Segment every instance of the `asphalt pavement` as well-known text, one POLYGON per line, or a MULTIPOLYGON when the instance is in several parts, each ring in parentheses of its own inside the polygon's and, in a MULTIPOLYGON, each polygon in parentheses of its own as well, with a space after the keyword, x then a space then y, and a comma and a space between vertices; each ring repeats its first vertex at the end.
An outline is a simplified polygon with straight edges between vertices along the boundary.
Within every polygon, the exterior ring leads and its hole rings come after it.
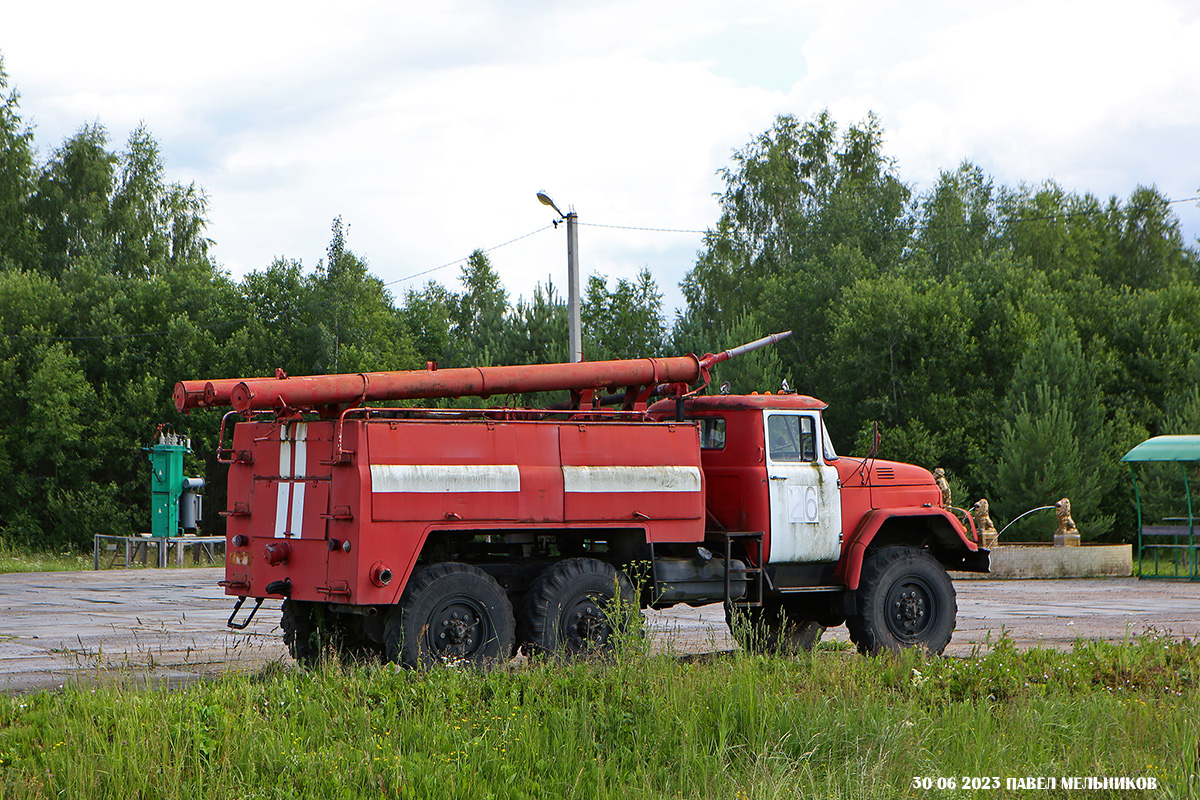
MULTIPOLYGON (((223 578, 223 568, 147 569, 81 572, 0 574, 0 691, 15 693, 58 687, 69 681, 183 683, 231 672, 259 670, 272 661, 292 664, 281 641, 278 601, 266 601, 251 625, 242 632, 225 627, 234 603, 216 583, 223 578)), ((1070 647, 1078 639, 1120 640, 1149 632, 1193 639, 1200 637, 1200 583, 1108 579, 973 581, 955 582, 959 608, 957 629, 946 654, 964 656, 1006 635, 1018 646, 1070 647)), ((679 606, 647 615, 653 646, 686 655, 734 650, 720 605, 697 608, 679 606)), ((845 627, 827 631, 826 639, 847 640, 845 627)))

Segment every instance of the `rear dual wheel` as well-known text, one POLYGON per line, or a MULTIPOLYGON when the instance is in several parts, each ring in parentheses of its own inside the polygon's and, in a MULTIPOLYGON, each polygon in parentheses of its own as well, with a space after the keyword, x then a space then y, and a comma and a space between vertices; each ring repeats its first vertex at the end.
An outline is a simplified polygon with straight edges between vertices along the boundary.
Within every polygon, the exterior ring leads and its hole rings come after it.
POLYGON ((575 656, 611 649, 614 634, 628 627, 639 607, 633 584, 625 574, 609 563, 590 558, 574 558, 559 562, 549 567, 535 579, 525 596, 518 618, 518 638, 531 652, 575 656))
MULTIPOLYGON (((446 562, 417 569, 411 577, 399 604, 391 610, 384 624, 383 648, 386 659, 410 668, 424 668, 443 663, 486 665, 512 657, 518 626, 505 590, 488 574, 469 564, 446 562)), ((635 589, 626 575, 610 564, 593 559, 577 558, 554 563, 537 577, 526 594, 519 617, 520 638, 532 651, 572 656, 610 649, 615 632, 626 628, 639 609, 635 589)), ((290 601, 284 602, 283 635, 294 658, 309 666, 316 665, 328 645, 332 628, 315 604, 290 601)))
POLYGON ((326 648, 328 633, 315 603, 297 601, 287 598, 282 604, 280 625, 283 631, 283 639, 291 656, 302 666, 312 668, 317 666, 326 648))
POLYGON ((322 658, 335 654, 342 661, 364 662, 377 660, 381 653, 380 648, 369 640, 362 630, 361 619, 347 614, 337 614, 327 609, 323 604, 289 599, 283 601, 281 621, 284 642, 293 658, 304 667, 313 668, 318 666, 322 658))
POLYGON ((384 630, 384 646, 387 659, 411 668, 427 668, 440 663, 466 664, 480 666, 512 658, 514 647, 514 621, 512 608, 507 596, 495 579, 476 567, 464 563, 448 562, 424 567, 414 572, 398 606, 391 611, 384 630))

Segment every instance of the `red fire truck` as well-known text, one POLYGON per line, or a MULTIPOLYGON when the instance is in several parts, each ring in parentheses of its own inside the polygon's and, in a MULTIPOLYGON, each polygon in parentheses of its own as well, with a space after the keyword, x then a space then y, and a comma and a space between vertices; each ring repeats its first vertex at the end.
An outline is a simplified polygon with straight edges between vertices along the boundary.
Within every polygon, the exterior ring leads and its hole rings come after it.
POLYGON ((988 571, 988 552, 979 547, 969 514, 945 507, 931 473, 913 465, 837 455, 822 419, 825 403, 799 394, 699 395, 714 364, 783 337, 779 334, 715 355, 562 364, 339 375, 180 382, 174 391, 177 408, 233 406, 223 422, 218 457, 228 467, 226 594, 239 597, 229 625, 245 628, 265 598, 283 598, 283 635, 294 658, 311 663, 328 647, 421 667, 449 659, 481 663, 511 657, 519 645, 531 652, 570 654, 607 645, 621 608, 720 603, 746 617, 744 643, 786 648, 811 646, 825 627, 845 623, 862 652, 918 646, 941 653, 955 628, 956 598, 947 570, 988 571), (556 390, 569 391, 569 400, 558 407, 453 409, 369 405, 373 403, 456 397, 504 397, 556 390))

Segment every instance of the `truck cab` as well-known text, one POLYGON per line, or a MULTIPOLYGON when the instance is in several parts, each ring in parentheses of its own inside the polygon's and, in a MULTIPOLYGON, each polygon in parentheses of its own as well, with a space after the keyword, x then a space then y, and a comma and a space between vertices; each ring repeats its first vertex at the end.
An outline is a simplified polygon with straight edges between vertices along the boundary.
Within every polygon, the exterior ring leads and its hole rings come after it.
POLYGON ((699 425, 702 466, 708 481, 706 499, 710 522, 728 531, 762 531, 767 564, 835 562, 840 556, 843 533, 838 457, 831 444, 820 415, 826 404, 813 398, 799 395, 698 396, 685 402, 685 415, 699 425))
POLYGON ((987 572, 989 554, 978 546, 969 516, 944 507, 932 473, 916 465, 838 455, 821 416, 828 405, 816 398, 795 394, 691 396, 681 406, 668 401, 651 406, 651 416, 680 415, 697 425, 706 484, 707 540, 712 548, 735 537, 730 556, 746 560, 751 574, 762 571, 762 586, 731 602, 755 622, 782 635, 788 615, 805 631, 794 636, 801 642, 813 642, 812 629, 849 622, 854 640, 866 651, 917 644, 939 651, 950 638, 956 609, 948 569, 987 572), (885 571, 895 575, 882 597, 877 584, 885 571))

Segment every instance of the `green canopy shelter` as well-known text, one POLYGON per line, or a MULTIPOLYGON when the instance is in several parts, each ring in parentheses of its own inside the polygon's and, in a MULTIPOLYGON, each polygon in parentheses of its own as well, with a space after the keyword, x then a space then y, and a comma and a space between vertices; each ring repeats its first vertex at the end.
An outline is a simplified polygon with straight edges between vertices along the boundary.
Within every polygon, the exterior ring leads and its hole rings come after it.
POLYGON ((1153 437, 1137 445, 1122 457, 1121 461, 1129 464, 1133 479, 1138 521, 1139 575, 1144 578, 1151 577, 1182 578, 1200 581, 1200 565, 1197 558, 1196 521, 1187 472, 1189 464, 1200 463, 1200 435, 1169 435, 1153 437), (1142 499, 1139 487, 1137 464, 1178 462, 1181 469, 1187 517, 1170 517, 1162 519, 1162 524, 1144 525, 1142 499), (1162 564, 1159 560, 1165 556, 1170 563, 1162 564), (1147 559, 1152 559, 1153 566, 1148 570, 1147 559))

